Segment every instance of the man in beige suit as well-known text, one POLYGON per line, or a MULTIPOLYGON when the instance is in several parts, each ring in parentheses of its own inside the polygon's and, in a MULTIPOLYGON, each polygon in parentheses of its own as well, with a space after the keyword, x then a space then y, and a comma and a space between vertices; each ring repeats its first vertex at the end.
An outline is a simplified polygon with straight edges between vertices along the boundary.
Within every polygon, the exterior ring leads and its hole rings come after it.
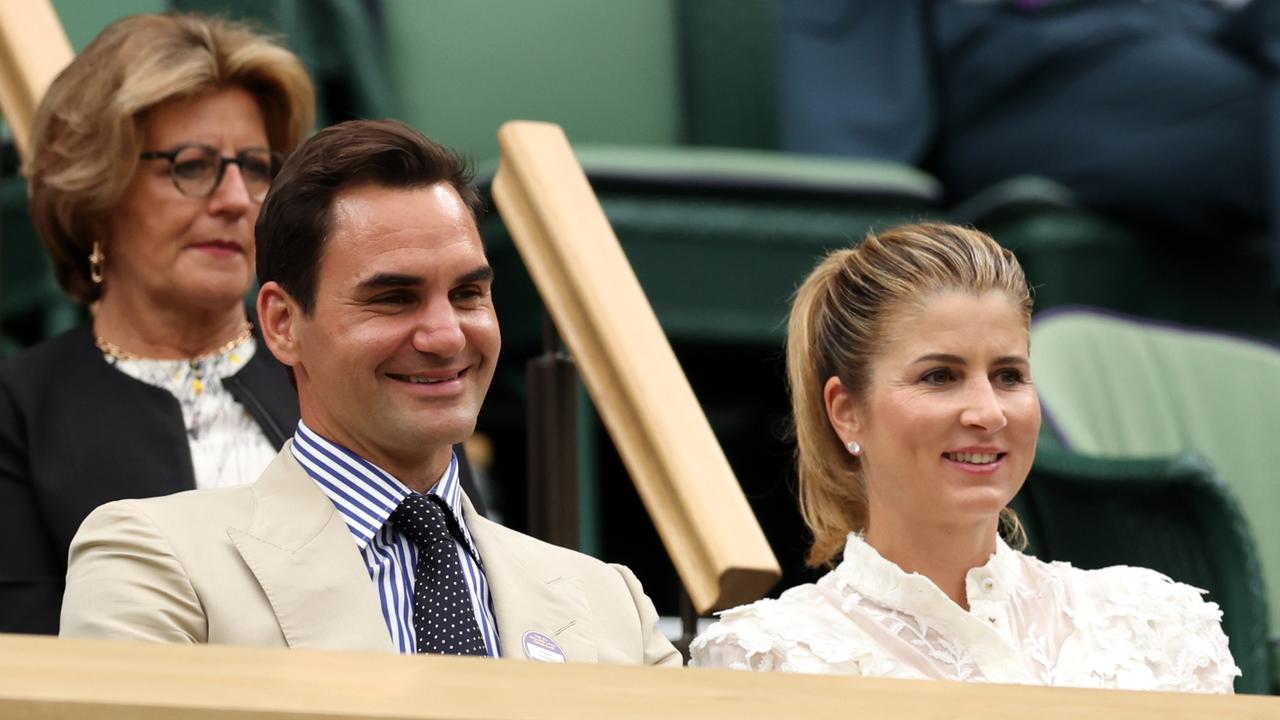
POLYGON ((90 515, 72 543, 61 623, 62 635, 338 649, 471 654, 525 659, 679 665, 679 655, 657 630, 654 608, 630 571, 505 529, 477 515, 460 489, 452 445, 471 434, 497 359, 501 340, 490 294, 491 274, 474 218, 480 200, 456 155, 400 123, 359 121, 330 127, 306 142, 284 166, 264 204, 257 226, 258 312, 264 344, 295 376, 302 419, 292 439, 254 485, 111 503, 90 515))

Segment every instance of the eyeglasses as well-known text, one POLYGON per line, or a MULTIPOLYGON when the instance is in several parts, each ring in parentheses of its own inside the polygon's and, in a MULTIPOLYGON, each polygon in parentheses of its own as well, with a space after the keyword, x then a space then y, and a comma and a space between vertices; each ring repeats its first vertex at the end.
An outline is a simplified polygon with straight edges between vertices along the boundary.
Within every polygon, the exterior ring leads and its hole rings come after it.
POLYGON ((206 198, 212 195, 220 184, 229 163, 238 165, 247 193, 254 202, 261 203, 282 163, 282 155, 269 150, 260 148, 243 150, 232 157, 223 157, 217 149, 206 144, 182 144, 168 152, 153 151, 141 152, 140 158, 146 160, 163 159, 169 161, 171 179, 180 193, 188 197, 206 198))

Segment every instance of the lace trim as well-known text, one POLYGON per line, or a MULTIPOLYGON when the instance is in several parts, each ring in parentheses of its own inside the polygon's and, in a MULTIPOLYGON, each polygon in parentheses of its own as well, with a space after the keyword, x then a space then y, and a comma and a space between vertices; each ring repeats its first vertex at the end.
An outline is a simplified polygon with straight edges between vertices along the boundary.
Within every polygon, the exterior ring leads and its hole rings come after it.
MULTIPOLYGON (((1221 630, 1222 612, 1217 604, 1201 599, 1205 591, 1176 582, 1159 573, 1147 569, 1120 566, 1090 572, 1098 586, 1109 588, 1105 593, 1074 606, 1063 606, 1077 632, 1063 649, 1063 657, 1054 673, 1056 684, 1085 684, 1107 687, 1185 691, 1230 688, 1234 678, 1242 673, 1231 658, 1227 637, 1221 630), (1087 648, 1088 659, 1079 656, 1087 648)), ((1067 566, 1074 573, 1086 573, 1067 566)))
POLYGON ((792 672, 852 674, 870 676, 892 676, 898 674, 897 664, 868 641, 833 632, 829 624, 841 621, 820 597, 805 597, 813 586, 803 586, 787 592, 778 600, 764 600, 722 612, 719 621, 691 644, 692 666, 716 665, 757 671, 778 670, 792 672), (796 603, 815 611, 812 615, 794 610, 796 603))

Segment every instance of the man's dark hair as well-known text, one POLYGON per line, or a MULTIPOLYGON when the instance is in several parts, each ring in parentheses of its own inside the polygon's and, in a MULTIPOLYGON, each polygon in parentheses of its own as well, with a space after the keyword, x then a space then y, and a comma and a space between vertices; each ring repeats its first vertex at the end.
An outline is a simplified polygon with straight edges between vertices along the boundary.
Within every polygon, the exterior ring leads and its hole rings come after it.
POLYGON ((395 189, 415 189, 443 182, 453 187, 478 222, 482 206, 469 164, 455 152, 435 142, 404 123, 393 120, 339 122, 311 137, 287 160, 266 196, 256 226, 256 267, 259 284, 275 281, 298 303, 304 314, 310 315, 314 309, 319 268, 330 225, 333 200, 342 189, 367 183, 395 189))

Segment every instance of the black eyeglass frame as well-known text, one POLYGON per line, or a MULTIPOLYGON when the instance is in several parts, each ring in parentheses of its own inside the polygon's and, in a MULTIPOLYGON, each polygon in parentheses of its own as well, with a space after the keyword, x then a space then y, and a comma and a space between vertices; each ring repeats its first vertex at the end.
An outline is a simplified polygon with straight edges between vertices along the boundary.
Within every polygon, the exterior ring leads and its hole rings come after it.
MULTIPOLYGON (((184 143, 168 151, 142 151, 138 157, 143 160, 163 159, 168 161, 171 180, 178 191, 184 196, 196 198, 208 198, 214 194, 224 178, 227 165, 234 164, 239 167, 243 176, 244 168, 250 154, 266 153, 271 161, 271 171, 268 180, 268 190, 283 163, 284 158, 281 153, 264 148, 253 148, 244 150, 231 157, 222 155, 216 148, 202 143, 184 143), (176 172, 176 159, 178 155, 189 148, 204 148, 211 155, 218 157, 219 163, 213 182, 204 194, 192 194, 183 189, 176 172)), ((261 197, 254 197, 253 193, 249 192, 250 198, 259 203, 265 198, 266 190, 261 197)), ((246 182, 246 191, 250 190, 246 182)))

